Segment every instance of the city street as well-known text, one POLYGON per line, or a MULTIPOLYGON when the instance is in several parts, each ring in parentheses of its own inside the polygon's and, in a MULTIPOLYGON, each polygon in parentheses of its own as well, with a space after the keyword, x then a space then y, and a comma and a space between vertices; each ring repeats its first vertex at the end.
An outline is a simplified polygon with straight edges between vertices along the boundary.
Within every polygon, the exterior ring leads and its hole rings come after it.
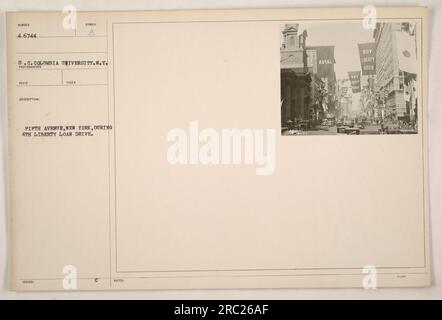
POLYGON ((349 24, 328 25, 325 33, 324 26, 312 24, 285 24, 281 26, 280 66, 281 70, 281 127, 283 136, 312 135, 338 135, 417 134, 418 114, 416 42, 415 24, 411 22, 377 23, 373 29, 368 30, 355 25, 354 36, 350 38, 331 37, 331 34, 340 35, 348 30, 349 24))
MULTIPOLYGON (((306 131, 296 130, 287 130, 281 133, 283 136, 300 135, 336 135, 340 134, 345 135, 350 135, 355 134, 354 131, 357 128, 347 127, 340 127, 348 129, 346 133, 338 133, 338 126, 319 126, 317 127, 306 131)), ((374 135, 381 134, 382 130, 382 125, 369 125, 359 129, 359 135, 374 135)), ((394 126, 389 125, 384 126, 385 134, 417 134, 417 130, 405 129, 400 129, 394 126), (386 130, 388 127, 388 133, 386 130)))
MULTIPOLYGON (((282 135, 284 136, 299 135, 336 135, 338 134, 336 126, 329 126, 331 127, 323 126, 319 126, 319 127, 306 131, 292 130, 288 130, 283 132, 282 135)), ((379 132, 380 126, 370 126, 369 128, 363 129, 360 130, 360 134, 378 134, 379 132)), ((344 134, 346 133, 341 133, 344 134)))

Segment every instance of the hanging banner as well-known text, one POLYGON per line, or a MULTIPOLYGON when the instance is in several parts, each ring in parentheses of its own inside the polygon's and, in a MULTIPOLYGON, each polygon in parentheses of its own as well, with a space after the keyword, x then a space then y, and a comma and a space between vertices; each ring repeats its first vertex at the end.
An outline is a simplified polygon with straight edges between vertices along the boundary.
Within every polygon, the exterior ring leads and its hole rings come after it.
MULTIPOLYGON (((334 46, 309 46, 305 48, 310 54, 310 56, 315 56, 316 64, 316 68, 318 77, 325 82, 327 82, 326 88, 328 92, 334 92, 334 86, 336 78, 334 67, 336 62, 334 55, 334 46)), ((313 63, 313 61, 310 62, 313 63)))
POLYGON ((360 93, 361 91, 361 71, 355 71, 351 72, 348 72, 351 84, 353 94, 354 93, 360 93))
POLYGON ((361 43, 363 44, 358 44, 360 58, 362 73, 362 75, 375 75, 376 73, 375 49, 375 43, 361 43))

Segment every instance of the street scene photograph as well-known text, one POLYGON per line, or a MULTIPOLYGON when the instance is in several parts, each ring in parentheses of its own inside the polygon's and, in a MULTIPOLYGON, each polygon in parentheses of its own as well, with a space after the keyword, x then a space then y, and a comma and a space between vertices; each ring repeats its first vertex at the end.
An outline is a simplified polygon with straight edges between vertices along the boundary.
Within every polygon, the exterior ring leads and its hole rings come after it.
POLYGON ((281 134, 285 136, 298 135, 345 135, 384 134, 418 134, 418 91, 417 76, 418 70, 416 32, 416 23, 411 21, 378 22, 369 29, 361 22, 287 23, 280 26, 280 50, 281 134))

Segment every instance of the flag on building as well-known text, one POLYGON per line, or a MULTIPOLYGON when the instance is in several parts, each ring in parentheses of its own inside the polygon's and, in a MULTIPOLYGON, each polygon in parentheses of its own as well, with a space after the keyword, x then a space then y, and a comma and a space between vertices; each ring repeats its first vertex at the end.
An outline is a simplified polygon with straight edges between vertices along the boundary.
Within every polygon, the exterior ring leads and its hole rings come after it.
POLYGON ((415 74, 417 73, 417 67, 416 44, 416 40, 414 35, 410 35, 408 32, 402 31, 396 31, 397 46, 397 50, 399 66, 400 70, 408 73, 415 74))

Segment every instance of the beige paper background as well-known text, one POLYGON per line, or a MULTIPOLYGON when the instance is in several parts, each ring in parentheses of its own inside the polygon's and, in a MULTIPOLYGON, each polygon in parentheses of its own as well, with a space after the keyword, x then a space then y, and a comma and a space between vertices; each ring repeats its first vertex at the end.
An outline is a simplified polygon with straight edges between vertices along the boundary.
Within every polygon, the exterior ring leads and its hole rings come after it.
POLYGON ((199 120, 201 128, 273 128, 278 132, 280 123, 279 86, 279 22, 255 23, 216 23, 114 25, 115 103, 117 166, 117 202, 119 270, 266 269, 361 267, 365 265, 423 267, 425 263, 423 249, 422 174, 421 135, 385 137, 282 137, 278 134, 275 174, 269 177, 255 176, 253 166, 172 166, 164 159, 170 143, 165 140, 169 129, 184 127, 187 132, 189 120, 199 120), (161 244, 157 246, 143 246, 138 243, 161 244))
MULTIPOLYGON (((99 90, 65 92, 67 104, 61 109, 48 103, 34 114, 17 107, 11 113, 11 131, 34 119, 105 122, 110 119, 115 105, 115 137, 104 135, 87 141, 75 139, 69 142, 13 142, 11 173, 17 177, 12 183, 14 211, 20 213, 14 224, 21 231, 15 233, 17 279, 37 279, 46 275, 59 275, 61 266, 68 262, 81 266, 82 288, 104 289, 108 283, 100 280, 110 276, 126 282, 110 282, 114 288, 355 286, 361 284, 360 267, 367 264, 395 267, 413 267, 409 273, 393 269, 380 283, 387 286, 420 285, 428 283, 428 255, 424 255, 425 240, 424 200, 423 131, 417 136, 335 137, 278 137, 276 173, 270 177, 255 177, 253 167, 171 167, 165 160, 167 129, 186 126, 190 120, 199 120, 202 127, 228 128, 237 127, 279 128, 279 21, 261 22, 211 23, 203 29, 196 24, 134 24, 114 25, 111 57, 115 82, 109 82, 110 101, 93 102, 90 98, 100 99, 99 90), (181 273, 172 275, 144 274, 133 280, 115 271, 136 271, 140 268, 155 268, 164 271, 170 266, 183 270, 194 268, 228 268, 289 269, 354 267, 353 276, 340 276, 333 272, 324 277, 306 276, 295 270, 262 274, 245 272, 222 274, 205 273, 196 276, 181 273), (117 212, 113 207, 114 177, 108 173, 116 169, 117 212), (323 163, 329 158, 333 167, 348 174, 338 176, 323 163), (179 35, 172 45, 155 35, 179 35), (243 41, 255 35, 258 29, 260 36, 252 45, 243 41), (27 201, 18 201, 18 183, 21 193, 27 201), (77 109, 79 95, 85 111, 77 109), (116 167, 109 155, 116 151, 116 167), (59 180, 70 182, 60 189, 59 180), (48 194, 55 195, 52 201, 45 201, 48 194), (89 282, 100 277, 99 285, 89 282), (147 38, 146 42, 139 41, 141 35, 147 38), (115 226, 120 236, 115 239, 115 226), (185 48, 188 55, 180 55, 185 48)), ((204 19, 252 19, 292 21, 298 17, 324 16, 318 11, 287 11, 224 12, 204 13, 204 19)), ((169 20, 157 13, 111 14, 113 21, 169 20)), ((168 19, 202 19, 202 12, 192 14, 168 13, 168 19)), ((60 282, 55 279, 35 282, 39 289, 59 288, 60 282)), ((329 11, 327 18, 357 11, 329 11)), ((411 11, 385 10, 386 17, 411 11)))

